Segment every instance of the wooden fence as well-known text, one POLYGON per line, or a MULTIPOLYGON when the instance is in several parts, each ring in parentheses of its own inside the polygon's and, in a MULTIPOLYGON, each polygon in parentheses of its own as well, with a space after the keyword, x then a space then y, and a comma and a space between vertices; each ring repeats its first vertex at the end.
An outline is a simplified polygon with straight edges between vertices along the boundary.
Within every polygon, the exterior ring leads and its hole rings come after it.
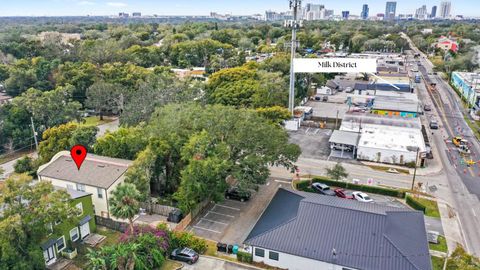
POLYGON ((177 208, 169 206, 157 204, 151 204, 142 202, 141 204, 140 202, 140 207, 146 210, 147 213, 151 214, 151 213, 160 215, 168 217, 168 215, 169 213, 177 208))
POLYGON ((191 223, 195 221, 195 220, 204 210, 209 208, 213 204, 210 200, 206 200, 202 202, 199 205, 189 213, 178 223, 174 229, 174 231, 182 231, 186 229, 191 223))
POLYGON ((100 225, 116 231, 123 232, 128 228, 128 224, 123 222, 116 221, 109 218, 105 218, 100 216, 95 216, 95 221, 97 225, 100 225))

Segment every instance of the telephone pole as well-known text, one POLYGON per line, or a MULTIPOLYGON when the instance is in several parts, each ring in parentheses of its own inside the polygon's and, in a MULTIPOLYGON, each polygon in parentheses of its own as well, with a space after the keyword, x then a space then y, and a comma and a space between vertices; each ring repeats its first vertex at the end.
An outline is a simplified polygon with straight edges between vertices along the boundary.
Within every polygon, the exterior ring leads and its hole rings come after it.
POLYGON ((38 153, 38 147, 37 132, 35 130, 33 119, 33 117, 30 117, 32 130, 33 132, 34 141, 35 141, 36 150, 38 153))
POLYGON ((297 21, 297 16, 298 10, 301 6, 301 0, 289 0, 289 5, 292 10, 293 16, 293 20, 291 23, 292 30, 291 47, 291 52, 290 75, 289 98, 289 109, 293 117, 294 112, 295 96, 295 77, 293 59, 294 61, 296 50, 296 32, 299 25, 297 21))

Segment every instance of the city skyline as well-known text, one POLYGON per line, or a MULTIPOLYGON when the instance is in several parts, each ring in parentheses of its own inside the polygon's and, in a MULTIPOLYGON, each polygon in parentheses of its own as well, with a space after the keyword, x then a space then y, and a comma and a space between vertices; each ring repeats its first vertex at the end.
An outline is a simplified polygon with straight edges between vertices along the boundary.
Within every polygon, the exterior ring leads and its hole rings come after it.
MULTIPOLYGON (((266 0, 261 2, 249 0, 242 1, 218 0, 206 1, 199 5, 197 1, 189 0, 178 0, 173 3, 162 0, 158 1, 148 0, 66 0, 47 0, 43 1, 27 0, 21 0, 2 5, 0 16, 73 16, 96 15, 115 15, 121 12, 140 12, 145 15, 207 15, 212 12, 236 15, 242 15, 263 14, 266 10, 279 11, 288 11, 288 1, 266 0)), ((341 15, 341 11, 349 11, 351 15, 361 15, 363 4, 369 5, 369 16, 385 12, 386 1, 381 2, 372 0, 362 1, 346 0, 341 2, 329 0, 320 1, 316 0, 302 2, 303 7, 308 3, 323 5, 328 9, 333 9, 336 15, 341 15)), ((429 10, 434 6, 440 7, 442 1, 431 1, 397 0, 396 14, 415 14, 416 9, 425 4, 429 10)), ((451 15, 480 16, 480 11, 470 8, 475 2, 471 0, 452 2, 451 15)))

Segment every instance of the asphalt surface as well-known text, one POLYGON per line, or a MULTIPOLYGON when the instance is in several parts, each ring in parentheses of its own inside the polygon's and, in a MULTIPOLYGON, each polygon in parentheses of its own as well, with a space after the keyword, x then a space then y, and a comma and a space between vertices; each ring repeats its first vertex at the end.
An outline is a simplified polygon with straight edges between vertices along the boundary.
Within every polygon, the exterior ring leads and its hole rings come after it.
POLYGON ((444 190, 444 194, 443 199, 447 200, 453 207, 458 218, 465 243, 465 247, 469 252, 479 256, 480 252, 480 221, 479 217, 480 213, 480 181, 478 163, 470 167, 459 161, 461 159, 449 142, 452 136, 462 135, 469 140, 472 153, 472 159, 477 162, 480 155, 480 145, 467 124, 464 119, 460 101, 457 95, 446 82, 437 75, 433 75, 433 65, 427 60, 425 55, 414 46, 409 38, 407 38, 412 49, 421 55, 419 69, 423 76, 427 85, 431 82, 437 83, 436 90, 428 93, 432 103, 439 118, 441 125, 440 132, 436 132, 432 137, 438 147, 440 156, 444 169, 442 175, 436 178, 443 178, 449 188, 444 190))

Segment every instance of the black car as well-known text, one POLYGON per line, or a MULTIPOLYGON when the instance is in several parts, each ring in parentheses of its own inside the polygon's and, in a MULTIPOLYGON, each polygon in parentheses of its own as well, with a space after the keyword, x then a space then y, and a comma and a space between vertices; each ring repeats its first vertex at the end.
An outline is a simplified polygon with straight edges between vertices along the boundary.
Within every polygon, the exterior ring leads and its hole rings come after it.
POLYGON ((334 196, 336 196, 335 192, 332 190, 331 190, 329 186, 325 184, 316 182, 317 183, 313 183, 312 186, 311 186, 314 191, 323 195, 334 196))
POLYGON ((424 107, 424 111, 431 111, 431 106, 427 104, 425 104, 424 107))
POLYGON ((225 198, 228 199, 233 199, 238 200, 242 202, 249 200, 251 196, 251 194, 249 191, 238 189, 240 188, 234 187, 225 191, 225 198))
POLYGON ((198 260, 199 256, 195 251, 189 248, 178 248, 174 250, 173 250, 170 256, 170 259, 180 261, 187 262, 185 263, 191 264, 195 263, 198 260))

